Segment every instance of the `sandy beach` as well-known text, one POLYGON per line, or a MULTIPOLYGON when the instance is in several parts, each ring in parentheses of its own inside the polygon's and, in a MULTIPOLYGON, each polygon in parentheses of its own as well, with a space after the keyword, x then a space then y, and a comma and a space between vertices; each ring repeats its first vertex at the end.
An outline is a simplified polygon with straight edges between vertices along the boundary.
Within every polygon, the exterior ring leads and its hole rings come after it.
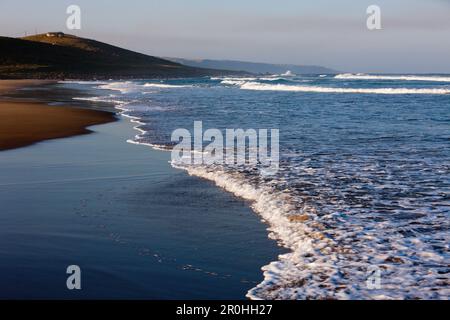
POLYGON ((51 81, 28 80, 0 80, 0 126, 0 150, 12 149, 29 145, 40 141, 90 133, 91 131, 85 128, 93 125, 102 124, 115 121, 115 117, 113 113, 108 112, 80 109, 67 106, 63 108, 59 106, 50 106, 43 102, 15 99, 9 99, 4 96, 18 89, 35 86, 51 84, 51 81))

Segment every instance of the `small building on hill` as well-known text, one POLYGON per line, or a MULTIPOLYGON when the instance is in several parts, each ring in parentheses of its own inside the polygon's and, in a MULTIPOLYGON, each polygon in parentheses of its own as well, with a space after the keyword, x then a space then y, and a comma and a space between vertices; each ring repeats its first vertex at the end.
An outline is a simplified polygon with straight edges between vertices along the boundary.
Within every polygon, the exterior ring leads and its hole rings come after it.
POLYGON ((45 35, 48 37, 57 37, 59 38, 64 37, 65 34, 62 32, 50 32, 45 35))

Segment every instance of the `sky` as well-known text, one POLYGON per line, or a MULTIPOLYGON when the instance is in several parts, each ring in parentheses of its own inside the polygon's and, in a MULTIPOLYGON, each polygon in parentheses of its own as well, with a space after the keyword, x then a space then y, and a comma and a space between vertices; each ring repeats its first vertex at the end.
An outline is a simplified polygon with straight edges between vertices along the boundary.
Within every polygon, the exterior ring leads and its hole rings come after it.
POLYGON ((450 73, 450 0, 317 0, 313 1, 291 0, 229 0, 225 1, 203 0, 114 0, 39 0, 0 0, 0 35, 14 37, 50 31, 60 31, 94 39, 152 55, 168 57, 220 59, 307 65, 319 65, 350 72, 395 73, 450 73), (66 29, 67 7, 74 4, 81 8, 81 30, 70 30, 66 29), (381 8, 381 30, 370 30, 366 27, 367 7, 374 4, 381 8))

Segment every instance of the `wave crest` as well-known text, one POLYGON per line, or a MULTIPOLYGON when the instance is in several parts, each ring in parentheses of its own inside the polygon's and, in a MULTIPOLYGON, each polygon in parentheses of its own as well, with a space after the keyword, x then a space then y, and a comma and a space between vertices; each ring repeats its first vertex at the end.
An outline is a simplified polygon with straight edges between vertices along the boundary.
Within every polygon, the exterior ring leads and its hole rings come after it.
POLYGON ((440 82, 450 82, 450 77, 436 76, 428 76, 406 75, 399 76, 377 75, 356 74, 352 74, 346 73, 348 74, 340 74, 335 76, 335 79, 361 80, 387 80, 410 81, 419 81, 440 82))
POLYGON ((350 88, 310 86, 301 86, 278 84, 266 84, 255 82, 246 82, 241 85, 241 89, 247 90, 270 91, 279 91, 302 92, 331 93, 377 94, 395 95, 404 94, 450 94, 450 89, 440 88, 350 88))

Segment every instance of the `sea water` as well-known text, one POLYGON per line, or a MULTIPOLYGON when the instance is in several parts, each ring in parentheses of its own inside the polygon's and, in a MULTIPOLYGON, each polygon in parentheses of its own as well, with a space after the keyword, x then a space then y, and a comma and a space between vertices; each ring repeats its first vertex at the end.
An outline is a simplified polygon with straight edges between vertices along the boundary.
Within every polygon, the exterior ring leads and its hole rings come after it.
POLYGON ((246 294, 251 299, 320 299, 324 298, 353 299, 450 299, 449 279, 450 147, 450 75, 375 75, 355 74, 298 76, 287 74, 243 77, 211 77, 165 80, 117 81, 65 83, 61 85, 87 87, 96 92, 94 100, 115 102, 118 108, 136 124, 137 134, 130 142, 167 150, 172 147, 171 134, 177 128, 192 129, 194 121, 202 121, 204 128, 280 129, 280 167, 276 174, 263 177, 255 167, 222 165, 184 165, 180 167, 190 174, 213 181, 220 187, 250 202, 254 211, 267 223, 269 236, 290 251, 262 268, 265 279, 246 294))

